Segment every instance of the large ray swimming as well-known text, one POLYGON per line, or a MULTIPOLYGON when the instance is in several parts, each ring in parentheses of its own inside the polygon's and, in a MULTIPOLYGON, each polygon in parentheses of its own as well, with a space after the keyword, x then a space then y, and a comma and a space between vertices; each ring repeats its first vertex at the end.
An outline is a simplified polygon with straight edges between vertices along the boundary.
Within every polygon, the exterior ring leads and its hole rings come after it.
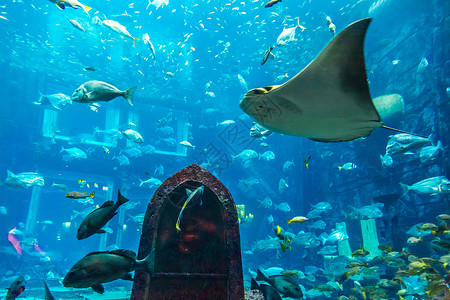
POLYGON ((302 136, 319 142, 339 142, 352 140, 370 135, 376 128, 381 127, 392 129, 383 125, 371 98, 367 81, 363 50, 364 38, 371 19, 367 18, 353 23, 336 36, 308 66, 285 84, 253 89, 248 91, 240 103, 240 107, 248 114, 256 119, 262 126, 279 133, 296 136, 302 136))

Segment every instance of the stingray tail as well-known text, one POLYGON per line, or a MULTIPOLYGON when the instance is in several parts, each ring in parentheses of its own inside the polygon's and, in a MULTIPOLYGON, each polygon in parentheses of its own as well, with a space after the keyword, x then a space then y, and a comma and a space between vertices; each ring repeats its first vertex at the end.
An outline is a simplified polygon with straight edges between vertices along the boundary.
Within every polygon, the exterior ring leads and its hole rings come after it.
POLYGON ((382 128, 387 129, 389 130, 398 132, 412 135, 428 139, 430 137, 426 136, 410 132, 405 131, 398 129, 390 127, 383 125, 382 128))

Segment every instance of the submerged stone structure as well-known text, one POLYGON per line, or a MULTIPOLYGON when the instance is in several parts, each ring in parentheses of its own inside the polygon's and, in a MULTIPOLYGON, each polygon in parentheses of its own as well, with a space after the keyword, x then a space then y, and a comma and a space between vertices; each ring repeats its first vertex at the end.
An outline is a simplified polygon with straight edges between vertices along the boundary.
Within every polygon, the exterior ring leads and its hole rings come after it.
POLYGON ((137 271, 134 280, 131 300, 190 299, 225 299, 236 300, 244 299, 244 293, 238 217, 235 204, 227 188, 215 177, 206 170, 195 164, 189 166, 170 177, 157 189, 148 206, 144 219, 138 255, 138 259, 144 259, 154 248, 155 252, 154 276, 150 276, 147 272, 137 271), (200 201, 190 201, 185 207, 181 216, 178 231, 176 224, 183 206, 188 198, 188 193, 202 186, 204 189, 200 201))

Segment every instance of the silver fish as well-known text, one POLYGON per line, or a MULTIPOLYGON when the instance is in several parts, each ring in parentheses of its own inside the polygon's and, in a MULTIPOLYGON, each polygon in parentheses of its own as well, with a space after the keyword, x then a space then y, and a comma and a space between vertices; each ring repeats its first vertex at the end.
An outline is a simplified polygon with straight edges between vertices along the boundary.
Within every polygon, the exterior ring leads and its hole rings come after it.
POLYGON ((110 101, 117 97, 121 96, 131 105, 133 105, 133 97, 136 87, 132 87, 124 91, 119 90, 118 88, 110 84, 104 82, 98 81, 88 81, 75 90, 72 96, 72 101, 83 103, 92 103, 102 101, 110 101))

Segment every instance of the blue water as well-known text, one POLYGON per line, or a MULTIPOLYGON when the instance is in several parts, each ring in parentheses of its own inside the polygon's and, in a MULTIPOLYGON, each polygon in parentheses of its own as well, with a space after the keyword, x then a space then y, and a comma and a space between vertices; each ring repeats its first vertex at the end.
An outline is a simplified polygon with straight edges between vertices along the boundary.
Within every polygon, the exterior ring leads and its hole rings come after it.
MULTIPOLYGON (((328 227, 315 233, 331 232, 337 222, 346 222, 351 250, 359 249, 362 244, 359 220, 344 218, 349 206, 359 207, 371 204, 376 196, 401 192, 399 182, 410 184, 435 176, 448 176, 448 151, 444 150, 433 160, 421 164, 418 155, 396 157, 392 168, 381 166, 379 155, 384 155, 389 132, 378 129, 369 137, 351 142, 321 143, 302 138, 274 134, 264 140, 252 139, 249 134, 253 120, 239 108, 239 101, 247 91, 238 80, 238 73, 244 78, 249 89, 283 83, 303 69, 334 36, 327 29, 326 17, 330 16, 338 32, 356 20, 373 17, 365 42, 366 69, 372 97, 395 93, 401 94, 405 100, 405 113, 386 124, 426 136, 432 135, 434 145, 439 139, 446 148, 448 140, 448 99, 445 67, 446 59, 443 20, 447 15, 443 3, 415 1, 284 1, 265 9, 262 1, 172 1, 158 8, 143 1, 84 1, 93 8, 87 15, 82 9, 58 9, 52 2, 18 0, 1 3, 0 96, 2 116, 0 126, 0 179, 5 180, 8 173, 37 172, 44 177, 46 186, 33 192, 33 187, 26 189, 0 185, 0 205, 7 209, 0 217, 0 245, 6 253, 0 264, 1 287, 7 287, 15 275, 29 275, 30 282, 52 275, 54 288, 72 265, 87 253, 117 247, 138 251, 141 225, 129 217, 143 214, 156 188, 139 187, 140 181, 155 177, 162 181, 190 164, 204 164, 230 191, 236 204, 245 205, 245 215, 253 214, 240 225, 241 251, 250 251, 256 241, 275 235, 267 218, 272 215, 276 223, 292 232, 309 231, 305 224, 287 225, 286 219, 307 214, 312 204, 324 201, 331 203, 334 209, 322 216, 328 227), (81 241, 76 240, 76 230, 82 218, 74 218, 74 212, 93 207, 66 199, 63 192, 51 186, 53 182, 68 185, 68 191, 95 192, 94 205, 100 205, 107 200, 115 200, 118 188, 136 205, 113 218, 109 225, 113 232, 105 237, 96 235, 81 241), (96 107, 74 102, 56 111, 34 104, 40 93, 47 95, 61 93, 71 96, 80 85, 90 80, 109 82, 122 90, 137 86, 132 107, 120 97, 96 107), (136 129, 157 152, 129 158, 131 165, 121 166, 114 156, 134 144, 124 138, 114 142, 93 133, 96 128, 136 129), (297 29, 296 40, 274 50, 275 58, 261 67, 262 55, 276 40, 283 28, 297 25, 296 16, 305 30, 297 29), (45 255, 32 247, 19 256, 8 240, 8 232, 15 227, 19 228, 23 222, 24 237, 35 239, 45 255), (277 156, 271 161, 254 159, 248 168, 232 160, 232 156, 250 148, 260 154, 270 150, 277 156), (132 40, 92 21, 94 17, 119 21, 133 37, 140 38, 134 48, 132 40), (61 148, 78 147, 87 153, 87 158, 64 162, 61 148), (258 201, 269 196, 275 205, 287 202, 292 210, 287 212, 260 206, 258 201), (148 46, 141 39, 147 32, 157 52, 155 62, 148 46), (349 162, 357 164, 357 170, 339 172, 337 167, 349 162), (255 177, 260 182, 248 189, 238 180, 255 177), (162 121, 175 130, 166 135, 157 130, 162 121), (68 22, 74 18, 86 29, 86 33, 78 30, 68 22), (278 191, 281 178, 286 179, 289 186, 283 194, 278 191), (283 165, 288 159, 296 164, 284 173, 283 165), (163 165, 165 173, 155 176, 155 166, 163 165), (185 148, 178 143, 188 140, 196 149, 185 148), (235 120, 232 126, 215 125, 226 120, 235 120), (310 166, 306 169, 303 160, 311 154, 310 166), (175 138, 175 145, 167 144, 161 139, 175 138), (86 180, 90 187, 81 187, 77 180, 86 180), (96 67, 96 71, 85 71, 86 66, 96 67), (34 198, 38 209, 29 208, 34 198), (331 156, 321 157, 327 151, 333 152, 331 156), (117 234, 126 224, 120 239, 117 234), (44 220, 53 223, 44 227, 44 220), (275 78, 286 75, 280 82, 275 78)), ((407 244, 406 230, 420 222, 435 222, 437 214, 448 213, 448 194, 424 195, 411 192, 388 211, 383 209, 384 218, 376 219, 380 244, 394 245, 397 251, 409 246, 415 255, 439 257, 430 247, 431 238, 416 248, 407 244), (390 228, 394 216, 397 224, 390 228)), ((317 249, 295 245, 278 257, 275 249, 243 254, 244 285, 249 285, 251 274, 247 271, 276 266, 304 271, 303 266, 312 265, 323 268, 323 259, 315 253, 317 249)), ((123 286, 130 293, 131 283, 119 281, 105 286, 123 286)), ((70 291, 60 293, 66 300, 77 297, 70 291)), ((315 283, 300 281, 308 291, 315 283)), ((349 284, 341 294, 349 295, 349 284)), ((26 290, 22 296, 29 297, 31 292, 26 290)), ((317 278, 324 284, 328 278, 317 278)))

